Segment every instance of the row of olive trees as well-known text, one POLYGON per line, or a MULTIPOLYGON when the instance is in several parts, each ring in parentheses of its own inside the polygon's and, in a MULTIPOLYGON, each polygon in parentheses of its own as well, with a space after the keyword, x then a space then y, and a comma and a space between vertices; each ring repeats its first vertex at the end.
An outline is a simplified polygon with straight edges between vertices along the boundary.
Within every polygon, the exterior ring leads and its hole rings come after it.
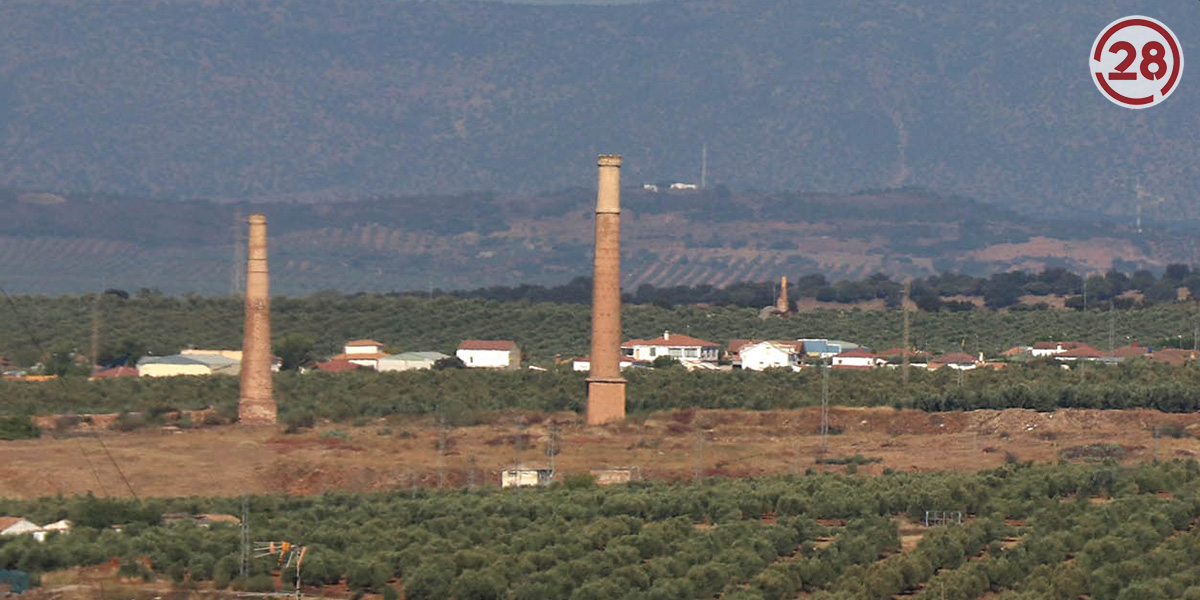
MULTIPOLYGON (((408 598, 626 598, 633 600, 722 597, 771 600, 807 593, 820 598, 885 598, 914 591, 921 597, 974 598, 988 592, 1006 592, 1021 598, 1134 598, 1137 591, 1159 583, 1175 590, 1195 576, 1196 534, 1179 534, 1200 516, 1200 466, 1191 460, 1123 467, 1111 465, 1010 466, 982 473, 891 474, 878 477, 823 475, 745 480, 712 480, 699 484, 647 483, 611 488, 564 486, 513 493, 504 490, 254 497, 249 504, 254 539, 287 540, 309 546, 302 577, 308 586, 345 582, 353 588, 386 593, 398 579, 408 598), (931 509, 963 511, 969 522, 930 529, 915 549, 901 554, 896 517, 931 509)), ((181 587, 209 581, 221 588, 239 576, 238 529, 224 524, 206 530, 188 523, 163 524, 164 512, 238 513, 238 499, 156 499, 143 502, 87 497, 25 501, 0 501, 0 512, 27 516, 38 522, 70 517, 78 527, 69 535, 53 536, 41 545, 26 537, 0 537, 0 567, 40 572, 119 559, 128 574, 169 578, 181 587)), ((271 572, 274 561, 266 557, 251 564, 251 577, 271 572)))

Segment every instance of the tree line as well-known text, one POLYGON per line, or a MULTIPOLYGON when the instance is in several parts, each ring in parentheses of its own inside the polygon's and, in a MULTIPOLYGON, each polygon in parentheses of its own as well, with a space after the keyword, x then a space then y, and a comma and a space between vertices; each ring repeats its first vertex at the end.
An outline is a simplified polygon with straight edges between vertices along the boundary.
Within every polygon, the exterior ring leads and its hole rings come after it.
MULTIPOLYGON (((1200 366, 1177 367, 1136 358, 1119 365, 1089 365, 1066 372, 1050 360, 1038 360, 997 371, 912 370, 906 383, 900 370, 831 371, 828 386, 830 403, 842 406, 884 406, 932 411, 1020 408, 1047 411, 1063 408, 1100 409, 1146 408, 1175 413, 1200 411, 1200 366)), ((318 419, 347 424, 395 415, 436 415, 453 425, 471 425, 494 420, 498 411, 583 412, 587 375, 561 367, 546 372, 528 371, 438 370, 383 373, 364 371, 344 373, 279 373, 275 379, 275 395, 284 423, 308 427, 318 419)), ((114 427, 125 428, 161 424, 163 415, 181 410, 216 409, 209 417, 211 425, 235 420, 239 380, 229 376, 185 376, 166 378, 123 378, 93 381, 68 377, 54 382, 0 381, 0 416, 25 419, 33 415, 62 414, 127 413, 114 427)), ((823 387, 822 369, 714 372, 669 368, 628 371, 628 410, 632 415, 687 408, 773 410, 819 406, 823 387)), ((0 434, 18 438, 38 434, 22 420, 0 425, 0 434)))
MULTIPOLYGON (((942 310, 973 310, 974 304, 948 299, 957 296, 981 296, 988 308, 997 309, 1020 306, 1027 309, 1039 309, 1038 303, 1020 305, 1023 296, 1066 296, 1067 307, 1075 309, 1114 307, 1120 309, 1174 302, 1180 288, 1186 288, 1192 298, 1200 294, 1200 272, 1184 264, 1169 264, 1159 276, 1146 268, 1127 273, 1112 269, 1103 274, 1095 273, 1084 276, 1060 267, 1049 267, 1037 273, 1019 270, 983 276, 947 272, 911 280, 911 297, 920 310, 931 312, 942 310), (1127 292, 1138 292, 1141 298, 1119 297, 1127 292)), ((756 308, 774 305, 779 292, 779 282, 738 282, 720 288, 710 285, 659 287, 646 283, 623 295, 624 303, 672 306, 701 303, 756 308)), ((880 272, 860 280, 831 281, 822 274, 808 274, 788 281, 789 298, 812 298, 819 301, 849 303, 881 299, 891 308, 899 307, 903 297, 903 284, 880 272)), ((519 301, 587 304, 591 302, 591 279, 578 277, 565 284, 556 286, 531 285, 499 286, 457 291, 410 292, 402 295, 484 299, 505 302, 519 301)))
MULTIPOLYGON (((369 337, 383 343, 389 351, 429 350, 452 354, 463 339, 505 339, 517 342, 527 361, 547 365, 589 353, 590 313, 588 305, 524 301, 503 302, 476 298, 425 298, 371 294, 347 296, 329 291, 304 297, 277 297, 272 300, 272 325, 277 353, 292 364, 339 354, 345 341, 369 337)), ((14 296, 0 308, 0 353, 16 366, 47 365, 51 372, 86 371, 96 331, 97 361, 104 366, 123 359, 133 365, 140 355, 169 355, 188 347, 233 349, 241 347, 243 303, 233 297, 169 296, 144 290, 127 297, 115 293, 57 297, 14 296)), ((1144 345, 1196 346, 1200 307, 1192 301, 1108 311, 1093 303, 1087 311, 947 311, 910 313, 912 346, 938 354, 955 351, 994 355, 1008 348, 1047 339, 1084 341, 1104 350, 1138 340, 1144 345)), ((826 338, 854 341, 879 351, 904 344, 904 314, 900 311, 821 310, 794 314, 786 318, 762 319, 757 308, 736 306, 631 304, 623 308, 624 339, 658 337, 665 329, 724 345, 734 338, 775 339, 826 338)))

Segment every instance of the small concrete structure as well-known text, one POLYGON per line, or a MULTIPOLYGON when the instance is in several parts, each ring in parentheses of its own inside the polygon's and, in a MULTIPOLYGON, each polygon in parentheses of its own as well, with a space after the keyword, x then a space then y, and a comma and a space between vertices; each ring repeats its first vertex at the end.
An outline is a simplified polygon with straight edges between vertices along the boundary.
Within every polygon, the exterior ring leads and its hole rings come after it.
POLYGON ((636 466, 629 467, 608 467, 591 469, 590 473, 597 485, 604 485, 625 484, 634 481, 639 481, 641 478, 640 468, 636 466))
POLYGON ((540 468, 519 467, 510 469, 501 472, 501 488, 522 487, 532 487, 549 485, 553 481, 554 471, 548 468, 540 468))

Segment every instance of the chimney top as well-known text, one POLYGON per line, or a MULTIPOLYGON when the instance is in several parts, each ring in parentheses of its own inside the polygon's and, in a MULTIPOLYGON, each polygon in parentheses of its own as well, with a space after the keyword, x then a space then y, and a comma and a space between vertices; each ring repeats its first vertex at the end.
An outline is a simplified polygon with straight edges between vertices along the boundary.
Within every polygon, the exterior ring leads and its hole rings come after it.
POLYGON ((622 157, 618 154, 601 154, 598 158, 598 166, 607 166, 620 167, 622 163, 622 157))
POLYGON ((266 223, 266 218, 264 214, 251 214, 248 218, 248 222, 252 224, 266 223))
POLYGON ((664 330, 663 339, 665 340, 669 340, 670 336, 670 334, 669 330, 664 330))

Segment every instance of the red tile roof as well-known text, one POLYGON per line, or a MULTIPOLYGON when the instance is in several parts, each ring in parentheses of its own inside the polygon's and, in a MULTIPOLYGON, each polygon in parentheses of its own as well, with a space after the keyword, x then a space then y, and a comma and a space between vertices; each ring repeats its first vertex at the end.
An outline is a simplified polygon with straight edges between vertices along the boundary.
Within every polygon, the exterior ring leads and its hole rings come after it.
POLYGON ((345 346, 350 347, 373 346, 384 346, 381 342, 369 339, 361 339, 359 340, 354 340, 346 343, 345 346))
POLYGON ((1182 349, 1164 349, 1155 352, 1149 355, 1151 359, 1173 365, 1181 365, 1190 360, 1194 360, 1200 357, 1200 353, 1194 350, 1182 349))
POLYGON ((1105 356, 1105 353, 1087 344, 1080 344, 1070 350, 1055 355, 1056 358, 1099 358, 1105 356))
POLYGON ((875 354, 863 349, 859 348, 857 349, 849 350, 836 355, 837 358, 878 358, 875 354))
POLYGON ((1143 356, 1149 354, 1149 350, 1146 346, 1141 346, 1135 342, 1128 346, 1117 348, 1112 351, 1111 356, 1118 357, 1134 357, 1143 356))
POLYGON ((123 366, 116 366, 98 371, 92 375, 92 379, 100 379, 122 377, 136 377, 139 375, 137 369, 133 367, 123 366))
POLYGON ((902 357, 907 354, 910 357, 929 357, 930 353, 919 350, 907 350, 900 348, 892 348, 879 353, 879 356, 884 357, 892 357, 890 356, 902 357))
POLYGON ((931 360, 930 362, 934 364, 976 364, 979 362, 978 358, 969 354, 961 352, 957 352, 953 353, 949 353, 931 360))
POLYGON ((384 358, 390 355, 386 353, 378 352, 372 353, 364 353, 344 354, 340 354, 330 357, 330 361, 337 360, 372 360, 384 358))
POLYGON ((20 522, 25 519, 17 517, 0 516, 0 531, 7 529, 20 522))
POLYGON ((356 370, 362 368, 361 366, 342 359, 332 359, 332 360, 316 364, 316 369, 325 372, 336 373, 356 370))
POLYGON ((493 350, 508 351, 517 350, 518 348, 515 342, 507 340, 465 340, 459 345, 458 349, 463 350, 493 350))
POLYGON ((752 339, 744 339, 736 338, 730 340, 727 350, 728 354, 737 354, 743 347, 755 344, 764 340, 752 339))
POLYGON ((671 333, 668 332, 657 338, 648 340, 640 339, 635 339, 622 343, 622 348, 630 348, 636 346, 679 347, 719 347, 718 344, 681 334, 671 333))

